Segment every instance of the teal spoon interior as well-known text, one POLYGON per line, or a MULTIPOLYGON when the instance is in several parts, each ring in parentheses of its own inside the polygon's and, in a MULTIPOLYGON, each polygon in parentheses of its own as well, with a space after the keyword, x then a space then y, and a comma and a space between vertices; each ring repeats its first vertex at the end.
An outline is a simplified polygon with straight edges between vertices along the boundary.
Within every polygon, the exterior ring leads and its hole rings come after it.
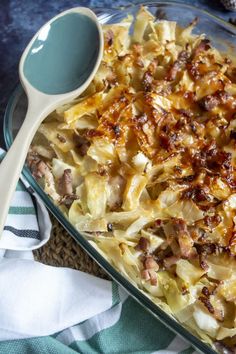
POLYGON ((73 12, 66 14, 52 22, 44 26, 38 34, 29 51, 24 61, 23 72, 30 84, 38 90, 48 95, 65 93, 76 89, 83 84, 91 73, 97 60, 100 44, 98 28, 92 19, 80 13, 73 12))

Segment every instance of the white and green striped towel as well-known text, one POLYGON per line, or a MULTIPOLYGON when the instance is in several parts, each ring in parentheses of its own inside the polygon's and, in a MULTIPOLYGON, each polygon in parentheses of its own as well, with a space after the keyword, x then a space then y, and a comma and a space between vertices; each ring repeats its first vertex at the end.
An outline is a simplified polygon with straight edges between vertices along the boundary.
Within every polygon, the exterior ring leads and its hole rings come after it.
POLYGON ((9 213, 3 236, 0 241, 0 354, 32 354, 107 353, 156 353, 160 354, 175 353, 189 354, 194 352, 190 345, 178 337, 149 314, 124 291, 113 282, 100 279, 73 269, 50 267, 34 261, 31 250, 42 246, 49 238, 51 225, 46 209, 38 199, 31 196, 20 181, 17 187, 9 213))

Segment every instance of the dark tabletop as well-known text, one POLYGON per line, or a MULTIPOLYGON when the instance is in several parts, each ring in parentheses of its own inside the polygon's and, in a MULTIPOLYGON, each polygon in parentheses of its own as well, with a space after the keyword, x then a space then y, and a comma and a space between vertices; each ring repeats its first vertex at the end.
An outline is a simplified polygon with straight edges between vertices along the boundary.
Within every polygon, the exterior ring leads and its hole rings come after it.
MULTIPOLYGON (((3 146, 2 125, 3 116, 7 101, 11 93, 18 81, 18 63, 22 52, 30 39, 39 28, 47 21, 58 13, 68 8, 77 6, 98 7, 115 7, 127 5, 132 3, 132 1, 118 0, 113 1, 107 0, 45 0, 0 0, 0 89, 0 119, 1 123, 0 134, 0 146, 3 146)), ((207 10, 227 20, 231 17, 236 17, 236 13, 225 11, 219 0, 179 0, 179 2, 185 2, 207 10)))

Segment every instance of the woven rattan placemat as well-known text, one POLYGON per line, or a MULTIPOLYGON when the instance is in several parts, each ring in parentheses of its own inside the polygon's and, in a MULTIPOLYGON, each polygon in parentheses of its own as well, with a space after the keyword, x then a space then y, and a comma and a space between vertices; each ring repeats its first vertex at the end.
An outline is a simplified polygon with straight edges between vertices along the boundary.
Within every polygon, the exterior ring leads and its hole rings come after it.
POLYGON ((50 240, 44 246, 39 249, 34 251, 34 255, 35 259, 45 264, 55 266, 67 267, 83 271, 92 274, 101 278, 109 279, 108 275, 104 272, 92 258, 85 252, 67 232, 51 214, 52 230, 50 240))

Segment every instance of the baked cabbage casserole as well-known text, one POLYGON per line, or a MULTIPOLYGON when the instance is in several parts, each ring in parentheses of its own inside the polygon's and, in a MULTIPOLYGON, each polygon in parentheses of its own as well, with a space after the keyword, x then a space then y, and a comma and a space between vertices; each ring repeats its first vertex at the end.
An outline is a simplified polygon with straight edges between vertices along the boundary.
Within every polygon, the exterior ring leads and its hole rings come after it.
POLYGON ((28 164, 33 174, 45 191, 71 222, 108 261, 156 304, 205 342, 216 347, 235 348, 236 340, 236 118, 236 67, 233 59, 218 51, 203 34, 195 35, 191 32, 199 19, 194 19, 186 28, 182 28, 175 22, 157 19, 142 6, 134 19, 130 15, 120 23, 103 26, 105 43, 103 59, 94 79, 86 91, 78 99, 57 109, 41 125, 33 141, 28 156, 28 164))

